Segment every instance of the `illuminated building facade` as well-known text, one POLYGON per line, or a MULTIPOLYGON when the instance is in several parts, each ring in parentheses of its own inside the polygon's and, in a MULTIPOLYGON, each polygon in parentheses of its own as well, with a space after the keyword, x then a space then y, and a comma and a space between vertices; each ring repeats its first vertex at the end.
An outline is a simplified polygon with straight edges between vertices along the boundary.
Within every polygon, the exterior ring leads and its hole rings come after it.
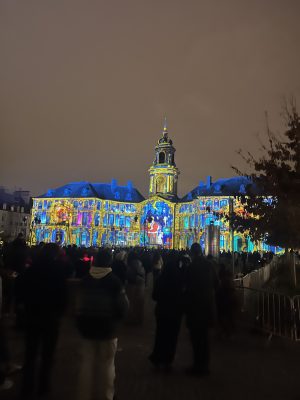
MULTIPOLYGON (((180 200, 177 195, 177 187, 179 172, 175 162, 175 149, 172 141, 169 137, 166 122, 165 122, 162 135, 155 148, 155 157, 150 169, 149 199, 145 199, 129 180, 126 186, 119 186, 116 180, 112 180, 110 184, 82 182, 72 183, 65 185, 33 199, 30 242, 33 244, 41 242, 56 242, 62 245, 93 246, 138 246, 173 248, 179 249, 190 247, 193 242, 198 242, 207 253, 216 253, 220 250, 250 251, 257 249, 247 236, 233 233, 226 218, 231 212, 244 213, 237 196, 245 193, 246 186, 250 184, 246 178, 238 177, 227 179, 220 179, 213 183, 210 176, 180 200)), ((259 249, 269 249, 263 243, 259 249)))

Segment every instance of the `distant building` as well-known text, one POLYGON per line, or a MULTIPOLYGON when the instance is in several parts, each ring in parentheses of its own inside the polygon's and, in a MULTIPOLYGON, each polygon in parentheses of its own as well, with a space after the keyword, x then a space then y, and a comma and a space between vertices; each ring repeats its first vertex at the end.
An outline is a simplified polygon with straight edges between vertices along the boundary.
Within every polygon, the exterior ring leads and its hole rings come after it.
POLYGON ((226 218, 230 212, 244 212, 235 195, 244 194, 247 186, 251 184, 245 177, 237 177, 214 181, 209 177, 180 200, 177 195, 177 186, 179 171, 175 163, 175 149, 165 124, 162 135, 155 148, 154 160, 149 170, 150 179, 149 190, 149 198, 145 199, 129 180, 127 186, 119 186, 114 178, 110 184, 104 183, 76 182, 51 190, 40 196, 33 198, 31 243, 56 242, 63 245, 74 244, 81 246, 142 246, 172 248, 180 249, 190 247, 193 242, 198 242, 207 253, 216 253, 220 250, 251 251, 258 249, 269 250, 268 246, 262 244, 255 246, 248 236, 232 231, 226 218))
POLYGON ((29 240, 30 226, 30 200, 29 191, 15 191, 14 193, 10 193, 4 188, 0 186, 0 240, 5 241, 10 241, 14 239, 21 233, 23 234, 25 240, 29 240))

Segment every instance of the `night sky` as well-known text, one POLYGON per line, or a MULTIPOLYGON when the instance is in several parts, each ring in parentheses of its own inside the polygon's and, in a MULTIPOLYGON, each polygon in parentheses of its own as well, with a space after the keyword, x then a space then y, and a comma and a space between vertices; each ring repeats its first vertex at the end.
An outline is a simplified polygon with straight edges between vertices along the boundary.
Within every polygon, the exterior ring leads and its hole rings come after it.
POLYGON ((300 103, 300 0, 293 0, 192 0, 115 0, 100 1, 74 0, 1 0, 0 5, 0 185, 31 190, 33 196, 72 181, 110 182, 113 177, 123 184, 130 179, 143 194, 148 195, 148 169, 153 161, 155 144, 161 135, 164 115, 168 118, 169 134, 176 148, 176 162, 181 172, 179 179, 179 195, 184 195, 208 175, 214 179, 233 176, 230 164, 243 165, 234 151, 242 147, 257 154, 258 145, 257 134, 265 131, 264 111, 268 111, 271 127, 275 130, 281 129, 280 114, 283 97, 294 95, 300 103))

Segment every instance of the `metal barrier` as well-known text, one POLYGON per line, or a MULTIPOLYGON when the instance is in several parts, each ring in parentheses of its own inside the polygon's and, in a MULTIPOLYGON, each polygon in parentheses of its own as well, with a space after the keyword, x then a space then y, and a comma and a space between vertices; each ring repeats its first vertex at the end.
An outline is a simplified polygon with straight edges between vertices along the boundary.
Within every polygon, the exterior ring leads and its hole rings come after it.
POLYGON ((262 287, 278 269, 282 262, 282 259, 276 256, 274 256, 271 262, 263 267, 261 267, 247 274, 240 278, 236 278, 234 281, 236 286, 241 286, 256 289, 258 289, 262 287))
POLYGON ((293 304, 294 320, 294 338, 296 341, 300 341, 300 295, 296 295, 298 296, 294 296, 292 300, 293 304))
POLYGON ((299 307, 300 303, 300 296, 296 300, 298 307, 298 324, 295 324, 295 301, 288 296, 283 294, 264 290, 241 287, 237 288, 238 292, 243 320, 251 326, 273 335, 285 337, 292 339, 299 338, 299 322, 300 311, 299 307), (295 332, 296 325, 298 328, 297 332, 295 332))

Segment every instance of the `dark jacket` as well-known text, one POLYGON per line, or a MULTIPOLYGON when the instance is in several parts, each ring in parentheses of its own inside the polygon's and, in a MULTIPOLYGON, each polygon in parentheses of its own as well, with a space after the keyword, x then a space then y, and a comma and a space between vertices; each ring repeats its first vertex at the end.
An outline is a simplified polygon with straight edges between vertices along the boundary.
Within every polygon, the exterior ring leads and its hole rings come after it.
POLYGON ((139 259, 133 259, 129 261, 128 260, 127 276, 128 284, 139 285, 144 286, 145 284, 145 270, 143 266, 143 265, 139 259))
POLYGON ((20 301, 25 305, 25 313, 28 321, 33 320, 42 322, 54 320, 58 319, 62 315, 65 308, 66 300, 66 282, 64 270, 64 266, 58 261, 41 264, 37 262, 26 270, 20 276, 18 294, 20 301))
POLYGON ((107 268, 93 268, 92 266, 90 273, 82 279, 77 320, 77 325, 79 330, 83 337, 90 339, 97 339, 102 340, 111 339, 117 337, 117 333, 119 322, 125 315, 128 309, 128 301, 119 279, 107 268), (93 276, 94 270, 98 270, 98 277, 93 276))
POLYGON ((211 323, 214 317, 215 304, 214 283, 214 270, 212 264, 203 257, 197 257, 192 261, 191 265, 187 268, 186 277, 185 304, 185 309, 188 325, 193 324, 207 324, 211 323))
POLYGON ((156 304, 155 312, 157 317, 176 319, 180 319, 182 315, 183 311, 184 278, 184 268, 179 268, 178 263, 170 263, 166 265, 166 266, 158 277, 154 280, 152 297, 156 304))

